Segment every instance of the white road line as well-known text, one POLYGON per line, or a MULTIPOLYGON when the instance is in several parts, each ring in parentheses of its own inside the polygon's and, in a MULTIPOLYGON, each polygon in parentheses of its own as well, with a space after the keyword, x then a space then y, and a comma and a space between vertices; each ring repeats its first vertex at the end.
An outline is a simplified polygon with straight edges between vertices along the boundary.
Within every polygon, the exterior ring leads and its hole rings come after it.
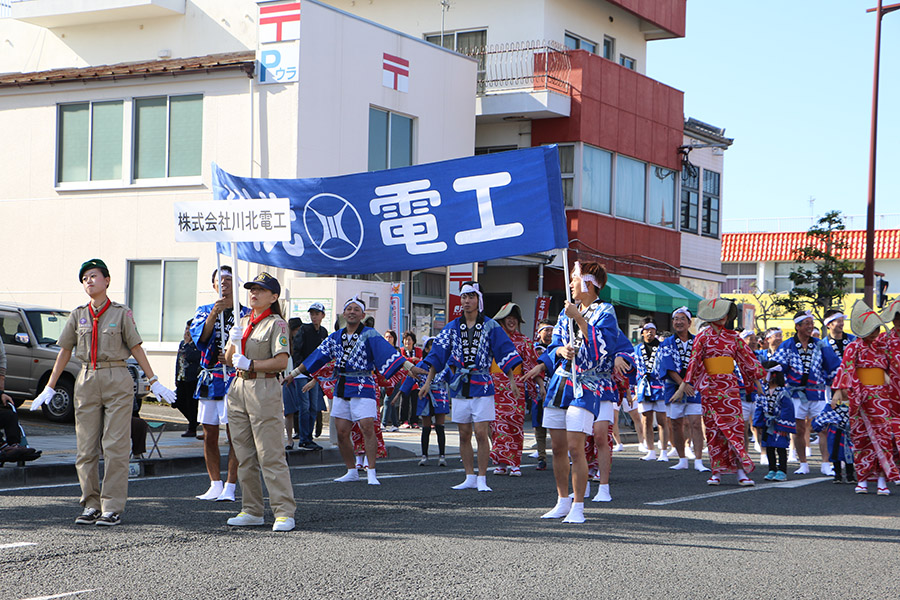
POLYGON ((28 598, 22 600, 51 600, 61 598, 69 597, 81 594, 91 592, 96 590, 94 589, 88 589, 84 590, 81 590, 53 595, 28 598))
POLYGON ((665 500, 646 502, 643 504, 653 506, 660 506, 705 499, 734 494, 772 489, 798 488, 804 486, 831 480, 831 477, 816 477, 818 478, 807 479, 776 483, 768 483, 751 487, 742 487, 737 489, 725 490, 665 500))
POLYGON ((0 550, 9 549, 32 546, 36 546, 36 543, 26 542, 15 542, 17 543, 0 544, 0 550))

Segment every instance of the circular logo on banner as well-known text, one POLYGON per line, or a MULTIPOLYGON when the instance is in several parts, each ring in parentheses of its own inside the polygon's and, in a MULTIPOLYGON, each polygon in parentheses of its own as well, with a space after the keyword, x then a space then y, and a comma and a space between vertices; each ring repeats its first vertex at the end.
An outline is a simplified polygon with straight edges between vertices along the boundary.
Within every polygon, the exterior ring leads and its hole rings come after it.
POLYGON ((321 254, 333 260, 344 261, 353 257, 361 248, 364 235, 363 222, 357 210, 343 197, 329 193, 320 193, 308 200, 303 211, 303 224, 308 237, 321 254))

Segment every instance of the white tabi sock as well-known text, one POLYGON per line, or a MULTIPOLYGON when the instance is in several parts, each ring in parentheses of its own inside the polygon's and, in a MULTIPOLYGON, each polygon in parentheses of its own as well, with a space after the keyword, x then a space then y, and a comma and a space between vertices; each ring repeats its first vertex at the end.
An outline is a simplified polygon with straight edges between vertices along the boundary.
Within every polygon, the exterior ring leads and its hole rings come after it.
POLYGON ((215 501, 223 491, 223 483, 220 479, 216 481, 211 481, 210 487, 204 494, 196 496, 197 499, 215 501))
POLYGON ((235 501, 235 492, 236 484, 226 482, 224 486, 223 490, 220 495, 216 499, 216 501, 235 501))
POLYGON ((584 511, 584 503, 573 502, 570 511, 562 523, 574 523, 576 524, 585 522, 584 511))
POLYGON ((705 466, 702 461, 702 459, 695 459, 694 462, 694 469, 699 472, 707 472, 711 470, 705 466))
POLYGON ((541 517, 543 519, 549 519, 562 518, 566 516, 571 508, 572 502, 571 498, 565 497, 559 497, 555 506, 541 517))
POLYGON ((599 484, 597 494, 593 497, 592 502, 610 502, 612 499, 609 490, 609 484, 599 484))
POLYGON ((651 450, 647 452, 647 454, 640 460, 648 461, 652 461, 657 460, 657 454, 655 450, 651 450))
POLYGON ((380 485, 380 483, 376 476, 376 468, 369 468, 367 471, 367 479, 369 485, 380 485))
POLYGON ((347 473, 344 476, 334 479, 335 482, 352 482, 359 481, 359 477, 358 472, 354 469, 348 469, 347 473))
POLYGON ((801 462, 799 467, 795 472, 795 474, 809 474, 809 467, 807 462, 801 462))
MULTIPOLYGON (((586 484, 585 492, 584 496, 585 498, 590 497, 591 487, 590 480, 588 480, 586 484)), ((569 498, 573 500, 575 496, 573 492, 569 494, 569 498)))
POLYGON ((474 489, 478 488, 477 487, 477 476, 474 474, 467 474, 464 482, 451 488, 455 490, 474 489))
POLYGON ((492 492, 492 489, 488 485, 486 476, 477 476, 476 484, 478 492, 492 492))
POLYGON ((685 470, 689 468, 688 462, 688 458, 680 458, 676 465, 669 468, 675 470, 685 470))

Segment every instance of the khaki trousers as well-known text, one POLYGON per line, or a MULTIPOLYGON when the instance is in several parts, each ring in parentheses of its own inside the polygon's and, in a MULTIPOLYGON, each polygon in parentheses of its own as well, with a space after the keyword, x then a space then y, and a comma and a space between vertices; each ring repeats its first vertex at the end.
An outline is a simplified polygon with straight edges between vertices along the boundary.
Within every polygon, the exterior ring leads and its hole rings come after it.
POLYGON ((242 491, 242 511, 255 516, 264 516, 264 503, 260 472, 268 489, 270 503, 275 517, 294 517, 296 505, 282 441, 283 429, 283 408, 281 384, 276 378, 247 380, 236 378, 228 393, 228 418, 234 451, 238 462, 238 476, 242 491))
POLYGON ((95 370, 82 369, 76 381, 75 392, 75 412, 77 445, 76 468, 82 493, 80 503, 85 508, 92 508, 107 512, 123 513, 125 507, 128 489, 128 467, 131 439, 131 418, 133 407, 133 381, 126 367, 113 367, 95 370), (104 474, 102 488, 99 479, 99 458, 102 450, 104 461, 104 474))

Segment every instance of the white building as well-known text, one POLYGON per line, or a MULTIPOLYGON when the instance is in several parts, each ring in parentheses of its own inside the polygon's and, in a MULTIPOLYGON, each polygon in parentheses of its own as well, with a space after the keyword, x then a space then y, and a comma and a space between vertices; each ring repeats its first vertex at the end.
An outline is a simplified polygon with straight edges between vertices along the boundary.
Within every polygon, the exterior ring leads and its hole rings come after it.
MULTIPOLYGON (((282 46, 285 55, 298 55, 298 83, 259 84, 259 6, 251 0, 99 0, 85 1, 26 0, 10 4, 8 17, 0 19, 0 39, 6 40, 0 60, 0 126, 9 149, 0 165, 0 218, 16 242, 7 244, 0 270, 0 299, 71 308, 86 301, 75 276, 82 261, 99 256, 108 263, 112 275, 111 296, 132 306, 154 368, 165 381, 173 378, 174 356, 186 322, 198 304, 213 301, 210 278, 216 264, 212 244, 174 243, 173 202, 210 199, 210 166, 214 161, 227 171, 244 176, 291 178, 328 176, 470 156, 474 147, 475 61, 312 0, 303 0, 300 39, 282 46), (385 86, 383 58, 386 53, 410 61, 407 91, 385 86)), ((294 297, 304 296, 304 274, 271 269, 294 297)), ((241 269, 240 277, 248 278, 262 268, 252 264, 252 271, 241 269)), ((377 312, 378 326, 387 327, 387 312, 377 312)))

